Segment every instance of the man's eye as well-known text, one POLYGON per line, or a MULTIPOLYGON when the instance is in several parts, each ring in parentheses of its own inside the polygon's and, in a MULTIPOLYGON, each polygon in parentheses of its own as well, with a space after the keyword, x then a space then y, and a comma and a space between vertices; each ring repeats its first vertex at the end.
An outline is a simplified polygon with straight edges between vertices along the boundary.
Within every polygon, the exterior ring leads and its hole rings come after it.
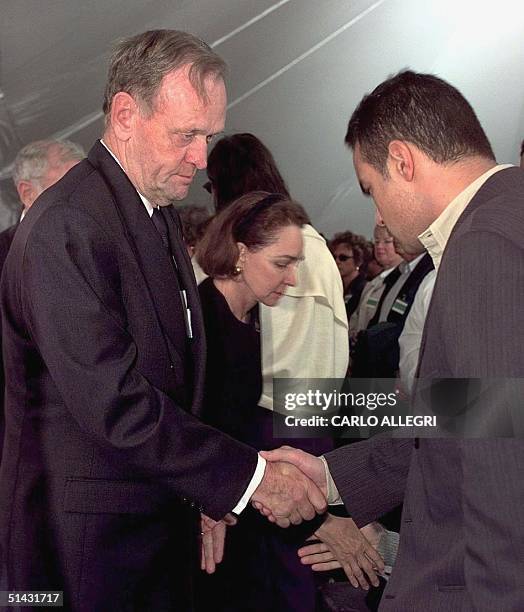
POLYGON ((280 269, 284 269, 287 268, 288 264, 289 263, 285 263, 275 262, 275 266, 280 269))
POLYGON ((217 136, 218 135, 209 135, 207 136, 206 137, 206 143, 209 144, 215 141, 217 136))
POLYGON ((192 133, 178 133, 177 136, 178 139, 181 144, 190 144, 194 138, 195 135, 192 133))

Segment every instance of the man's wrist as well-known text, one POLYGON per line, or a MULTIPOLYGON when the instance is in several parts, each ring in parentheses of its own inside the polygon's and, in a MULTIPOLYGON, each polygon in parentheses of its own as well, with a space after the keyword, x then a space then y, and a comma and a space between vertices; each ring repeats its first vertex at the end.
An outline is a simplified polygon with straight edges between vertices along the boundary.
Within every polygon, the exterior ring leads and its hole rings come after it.
POLYGON ((239 501, 233 509, 232 512, 238 516, 245 508, 249 502, 255 491, 263 480, 267 462, 259 453, 257 456, 257 464, 253 475, 246 490, 239 501))
POLYGON ((326 481, 327 501, 328 505, 338 505, 343 504, 343 502, 333 479, 330 473, 328 464, 324 456, 322 454, 319 458, 323 463, 325 474, 326 481))

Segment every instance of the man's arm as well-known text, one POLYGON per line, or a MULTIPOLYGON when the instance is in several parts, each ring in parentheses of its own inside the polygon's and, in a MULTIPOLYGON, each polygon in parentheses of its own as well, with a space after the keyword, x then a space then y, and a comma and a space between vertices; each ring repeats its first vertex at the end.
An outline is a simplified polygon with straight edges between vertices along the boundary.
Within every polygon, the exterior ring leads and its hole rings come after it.
MULTIPOLYGON (((291 447, 282 447, 278 450, 261 452, 262 456, 269 461, 282 461, 292 463, 312 479, 331 503, 336 500, 329 499, 329 479, 332 478, 350 516, 359 527, 366 525, 402 503, 413 447, 413 440, 392 438, 382 435, 369 440, 339 448, 324 456, 329 469, 325 471, 325 465, 322 459, 291 447)), ((266 516, 271 513, 256 505, 266 516)))
MULTIPOLYGON (((125 307, 120 266, 130 265, 123 254, 117 252, 111 236, 90 216, 68 204, 55 206, 44 212, 29 236, 24 256, 22 285, 24 317, 30 333, 69 412, 85 433, 99 445, 118 455, 118 459, 141 477, 160 478, 178 496, 189 497, 202 512, 218 521, 239 501, 252 478, 257 464, 257 454, 255 450, 202 423, 175 403, 172 398, 152 384, 140 371, 137 347, 130 330, 125 307)), ((258 489, 264 500, 285 523, 287 514, 295 519, 311 512, 306 480, 299 480, 289 496, 283 490, 290 477, 281 471, 266 473, 258 489)), ((309 491, 317 501, 318 494, 309 486, 309 491)))

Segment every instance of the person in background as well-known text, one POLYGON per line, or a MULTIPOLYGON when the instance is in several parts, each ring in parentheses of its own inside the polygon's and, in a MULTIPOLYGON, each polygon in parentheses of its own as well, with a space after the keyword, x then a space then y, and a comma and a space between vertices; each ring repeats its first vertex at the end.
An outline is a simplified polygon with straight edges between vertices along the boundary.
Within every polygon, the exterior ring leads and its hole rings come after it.
POLYGON ((362 292, 361 298, 358 307, 351 317, 349 323, 349 332, 351 341, 353 342, 359 331, 366 329, 370 321, 374 316, 381 297, 385 287, 384 281, 389 274, 402 262, 402 258, 395 250, 394 241, 393 237, 388 231, 386 227, 376 224, 374 230, 374 255, 376 260, 382 268, 382 271, 372 280, 367 283, 362 292))
POLYGON ((422 281, 417 291, 410 311, 405 321, 404 327, 399 338, 399 382, 401 389, 405 395, 411 396, 413 390, 425 322, 432 296, 436 277, 436 271, 431 269, 422 281))
MULTIPOLYGON (((68 140, 47 139, 32 142, 24 146, 18 153, 13 162, 13 181, 19 196, 22 207, 21 220, 25 215, 27 211, 43 191, 57 182, 73 167, 86 156, 81 146, 68 140)), ((0 233, 0 270, 2 269, 18 223, 0 233)))
MULTIPOLYGON (((79 145, 67 140, 48 139, 29 143, 20 150, 13 163, 13 180, 18 193, 22 207, 21 220, 39 196, 48 188, 57 182, 73 167, 85 157, 85 152, 79 145)), ((0 233, 0 274, 4 266, 15 232, 18 227, 18 223, 0 233)), ((1 333, 0 335, 0 464, 2 455, 4 431, 4 412, 3 407, 4 385, 4 374, 1 347, 1 333)))
POLYGON ((367 281, 371 281, 383 271, 383 267, 379 263, 376 258, 374 251, 374 244, 371 240, 368 243, 368 249, 371 254, 371 258, 368 263, 366 271, 366 277, 367 281))
POLYGON ((181 221, 184 240, 190 257, 193 258, 198 243, 204 234, 211 217, 211 215, 207 208, 202 206, 184 205, 177 208, 181 221))
POLYGON ((198 285, 206 276, 199 265, 194 254, 198 243, 204 234, 208 224, 211 219, 211 215, 207 208, 200 206, 189 205, 179 207, 178 210, 181 220, 184 239, 191 261, 196 280, 198 285))
MULTIPOLYGON (((263 385, 259 403, 267 412, 267 420, 274 414, 273 378, 285 378, 298 385, 297 392, 302 391, 304 381, 323 379, 343 379, 346 373, 349 355, 348 330, 341 278, 325 240, 307 221, 301 230, 304 243, 304 259, 298 268, 296 285, 288 288, 275 307, 260 306, 260 318, 263 385)), ((235 199, 254 189, 277 193, 290 197, 288 188, 269 149, 254 134, 245 133, 227 136, 219 140, 210 152, 207 169, 209 181, 206 187, 212 194, 217 211, 224 209, 235 199)), ((299 563, 297 551, 309 534, 304 530, 286 534, 287 546, 282 546, 283 538, 279 537, 275 549, 280 558, 278 575, 274 575, 272 589, 279 590, 283 598, 280 609, 307 612, 315 608, 315 582, 309 569, 299 563)), ((324 452, 334 446, 329 438, 293 440, 311 453, 318 454, 324 452)), ((275 438, 273 444, 278 447, 283 441, 275 438)), ((361 549, 372 549, 366 541, 361 549)), ((332 529, 329 523, 325 530, 332 529)))
MULTIPOLYGON (((13 163, 13 180, 22 205, 21 220, 42 192, 57 182, 86 155, 83 149, 77 144, 67 140, 48 139, 29 143, 18 152, 13 163)), ((0 232, 0 274, 4 266, 18 223, 0 232)), ((0 465, 2 458, 4 431, 4 371, 1 344, 1 332, 0 335, 0 465)), ((2 568, 2 555, 0 550, 0 591, 5 577, 5 572, 2 568)))
POLYGON ((371 255, 368 249, 368 242, 361 236, 357 235, 349 231, 336 234, 330 242, 329 247, 333 255, 342 279, 344 292, 344 300, 346 304, 346 312, 349 319, 358 306, 362 292, 367 281, 366 276, 367 263, 371 255))

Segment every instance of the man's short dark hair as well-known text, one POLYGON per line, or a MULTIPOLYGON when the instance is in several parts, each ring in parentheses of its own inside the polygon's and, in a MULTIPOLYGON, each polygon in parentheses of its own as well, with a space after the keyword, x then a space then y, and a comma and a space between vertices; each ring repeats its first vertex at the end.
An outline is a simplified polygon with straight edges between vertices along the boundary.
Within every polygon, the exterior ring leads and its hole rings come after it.
POLYGON ((363 98, 350 119, 345 139, 346 144, 353 149, 358 142, 363 160, 370 164, 383 175, 387 176, 388 145, 393 139, 411 142, 435 162, 442 164, 455 162, 464 158, 479 156, 494 160, 494 155, 490 144, 472 107, 460 92, 448 83, 433 75, 402 71, 379 85, 374 91, 363 98))
POLYGON ((169 73, 190 64, 189 80, 201 98, 206 101, 204 80, 209 76, 224 78, 227 69, 224 61, 203 41, 188 33, 175 30, 151 30, 126 39, 118 44, 111 57, 104 97, 103 110, 107 118, 110 111, 112 100, 115 94, 122 91, 130 94, 143 104, 143 110, 150 113, 153 109, 153 103, 163 78, 169 73))

